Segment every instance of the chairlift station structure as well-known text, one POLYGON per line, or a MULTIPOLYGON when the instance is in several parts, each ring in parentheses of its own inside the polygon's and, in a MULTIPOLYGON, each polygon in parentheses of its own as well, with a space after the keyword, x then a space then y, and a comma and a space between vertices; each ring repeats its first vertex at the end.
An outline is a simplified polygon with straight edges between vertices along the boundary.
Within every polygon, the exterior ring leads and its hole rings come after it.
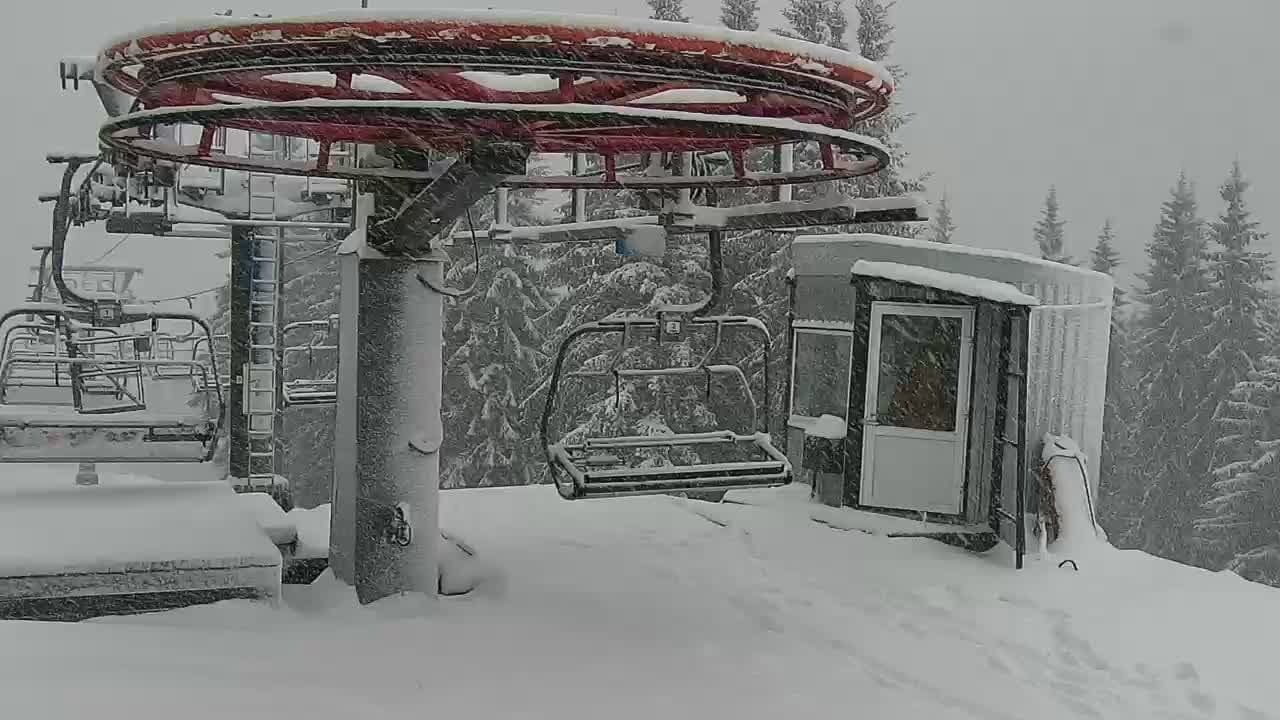
MULTIPOLYGON (((338 405, 329 561, 335 576, 355 586, 362 603, 401 592, 436 593, 443 308, 446 299, 464 292, 444 285, 444 246, 454 242, 614 243, 627 253, 659 254, 669 242, 706 241, 712 281, 705 301, 658 308, 651 316, 609 316, 572 332, 556 360, 540 429, 552 477, 565 499, 768 487, 790 483, 803 437, 776 449, 768 412, 787 405, 793 420, 781 435, 804 435, 793 399, 770 398, 768 328, 757 318, 723 314, 721 251, 728 232, 766 228, 787 230, 926 219, 915 198, 848 198, 833 191, 838 182, 882 171, 890 161, 884 146, 856 130, 889 107, 894 81, 881 67, 848 52, 776 36, 656 21, 482 10, 379 14, 365 10, 294 18, 220 18, 155 26, 110 42, 95 58, 62 61, 63 84, 92 83, 108 115, 98 135, 100 154, 50 158, 67 166, 55 202, 51 271, 60 302, 24 307, 60 332, 72 358, 52 362, 98 373, 171 367, 149 357, 83 359, 83 334, 104 326, 116 328, 181 319, 205 329, 184 365, 206 402, 216 397, 217 419, 206 417, 199 438, 211 457, 224 416, 229 427, 231 474, 245 490, 269 489, 280 474, 277 424, 287 406, 338 405), (617 340, 619 360, 634 343, 680 344, 711 336, 699 361, 674 367, 624 368, 618 362, 602 373, 619 384, 653 376, 705 376, 739 384, 751 408, 752 427, 668 434, 564 439, 554 429, 555 389, 570 373, 563 366, 576 341, 617 340), (232 239, 231 326, 217 338, 200 319, 86 294, 69 287, 64 256, 69 227, 104 220, 109 231, 232 239), (285 241, 323 239, 341 237, 339 315, 283 325, 281 299, 285 241), (570 218, 552 225, 512 227, 506 211, 512 187, 567 191, 572 197, 570 218), (758 333, 764 352, 764 387, 752 389, 748 372, 716 355, 731 332, 758 333), (646 215, 587 221, 585 192, 604 189, 636 190, 646 215), (335 378, 285 378, 285 357, 291 351, 338 355, 335 378), (720 189, 767 188, 770 201, 719 207, 720 189), (529 173, 529 159, 538 154, 568 156, 567 172, 529 173), (496 214, 489 228, 473 228, 469 208, 493 194, 496 214), (677 450, 703 458, 642 467, 636 456, 677 450), (816 183, 828 190, 798 201, 792 189, 816 183), (304 346, 288 344, 291 332, 314 334, 304 346)), ((1025 305, 1014 330, 985 321, 979 298, 935 288, 912 295, 960 306, 967 297, 979 303, 977 314, 955 311, 1002 338, 1003 378, 1027 363, 1025 305)), ((1022 492, 1015 505, 995 503, 992 517, 955 513, 956 520, 987 523, 1022 551, 1022 492)), ((982 431, 1016 446, 1009 489, 1024 483, 1026 444, 1020 409, 1002 434, 992 413, 982 431)), ((884 283, 858 275, 848 242, 838 252, 851 297, 864 298, 884 283)), ((808 288, 804 242, 797 245, 796 302, 803 306, 808 288)), ((87 406, 77 400, 68 414, 81 426, 101 429, 87 406)), ((866 330, 865 301, 836 321, 866 330)), ((797 316, 787 334, 795 349, 810 318, 797 316)), ((961 476, 985 473, 952 447, 961 476)), ((790 385, 808 382, 795 350, 790 385)), ((1025 381, 1014 399, 1002 394, 1006 409, 1024 408, 1025 381)), ((956 380, 961 395, 989 387, 956 380)), ((147 426, 149 442, 173 439, 147 426)))

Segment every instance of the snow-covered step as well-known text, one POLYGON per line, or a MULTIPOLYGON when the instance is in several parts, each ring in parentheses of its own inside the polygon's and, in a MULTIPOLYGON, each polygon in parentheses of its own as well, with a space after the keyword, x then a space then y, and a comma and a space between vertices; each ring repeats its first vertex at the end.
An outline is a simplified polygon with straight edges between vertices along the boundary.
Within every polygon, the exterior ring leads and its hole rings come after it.
MULTIPOLYGON (((282 560, 280 552, 227 482, 165 483, 140 479, 83 487, 70 484, 0 486, 0 617, 67 619, 186 606, 233 598, 254 598, 275 601, 280 593, 282 560)), ((32 473, 48 472, 33 467, 32 473)))

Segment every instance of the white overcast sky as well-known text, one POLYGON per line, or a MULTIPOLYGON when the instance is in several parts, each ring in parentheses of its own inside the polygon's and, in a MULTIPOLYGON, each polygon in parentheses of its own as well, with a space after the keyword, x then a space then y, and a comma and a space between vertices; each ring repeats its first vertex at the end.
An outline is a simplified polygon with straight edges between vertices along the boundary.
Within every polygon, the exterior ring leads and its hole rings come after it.
MULTIPOLYGON (((915 168, 934 172, 929 196, 949 193, 959 227, 958 242, 1032 252, 1031 229, 1048 185, 1057 184, 1068 225, 1068 252, 1085 255, 1105 217, 1113 218, 1129 270, 1137 270, 1160 204, 1180 169, 1197 181, 1204 214, 1218 212, 1217 186, 1237 157, 1254 184, 1251 201, 1257 216, 1276 236, 1267 247, 1280 245, 1280 141, 1277 137, 1280 0, 900 0, 893 13, 898 29, 893 60, 908 70, 898 102, 916 116, 903 135, 915 168)), ((50 206, 36 204, 35 195, 54 186, 55 174, 42 159, 51 150, 94 150, 94 131, 102 116, 92 91, 61 92, 55 71, 60 56, 93 54, 106 39, 144 24, 180 17, 206 16, 229 5, 238 14, 263 11, 283 15, 360 5, 358 0, 275 0, 252 6, 222 0, 40 0, 10 14, 3 48, 9 100, 0 122, 9 147, 0 200, 10 227, 0 251, 0 279, 13 289, 5 294, 16 302, 25 291, 32 244, 48 242, 50 206)), ((111 260, 146 265, 145 294, 158 297, 208 287, 222 280, 226 267, 212 256, 219 242, 134 238, 111 260)), ((490 7, 646 15, 644 1, 488 0, 490 7)), ((90 259, 113 242, 93 228, 73 231, 73 258, 90 259)), ((716 0, 689 0, 695 22, 715 23, 719 11, 716 0)), ((452 7, 459 3, 371 0, 374 8, 452 7)), ((779 24, 779 1, 762 0, 766 28, 779 24)))

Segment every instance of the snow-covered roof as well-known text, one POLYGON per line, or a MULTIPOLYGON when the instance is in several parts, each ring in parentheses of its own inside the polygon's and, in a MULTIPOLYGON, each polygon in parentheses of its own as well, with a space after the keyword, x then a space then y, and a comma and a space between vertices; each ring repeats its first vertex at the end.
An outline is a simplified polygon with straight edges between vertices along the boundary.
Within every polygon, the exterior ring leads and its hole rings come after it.
POLYGON ((1029 306, 1039 305, 1039 300, 1020 291, 1012 285, 983 278, 941 271, 925 267, 896 263, 859 260, 851 267, 854 275, 879 278, 929 287, 1001 303, 1029 306))
POLYGON ((877 244, 928 250, 950 254, 976 257, 1012 260, 1021 263, 1040 266, 1061 273, 1081 274, 1106 278, 1105 274, 1087 269, 1043 259, 1033 256, 1011 251, 949 243, 938 243, 930 241, 871 233, 851 233, 843 234, 807 235, 795 237, 795 244, 814 244, 868 241, 873 241, 877 244))

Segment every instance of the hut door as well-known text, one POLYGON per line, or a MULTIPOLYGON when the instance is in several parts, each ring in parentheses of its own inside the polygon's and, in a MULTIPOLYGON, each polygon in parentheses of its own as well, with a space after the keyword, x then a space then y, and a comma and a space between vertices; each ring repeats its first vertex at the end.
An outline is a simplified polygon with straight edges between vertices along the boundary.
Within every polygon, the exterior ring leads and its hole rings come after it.
POLYGON ((864 506, 959 515, 962 509, 971 372, 974 311, 972 307, 877 302, 872 304, 866 390, 863 418, 863 448, 859 503, 864 506))

